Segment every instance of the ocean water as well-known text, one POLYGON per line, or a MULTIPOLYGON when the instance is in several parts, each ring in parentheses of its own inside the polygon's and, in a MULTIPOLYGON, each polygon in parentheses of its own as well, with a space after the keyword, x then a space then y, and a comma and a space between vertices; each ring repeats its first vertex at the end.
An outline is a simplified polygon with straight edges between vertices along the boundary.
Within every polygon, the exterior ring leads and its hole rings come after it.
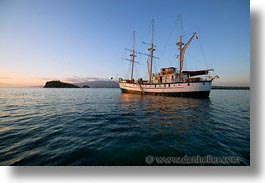
POLYGON ((0 88, 0 165, 176 165, 250 165, 250 90, 212 90, 209 99, 180 98, 157 96, 145 96, 129 94, 121 94, 119 89, 55 89, 33 88, 0 88), (219 163, 204 160, 210 158, 219 158, 219 163), (237 163, 227 163, 228 159, 237 158, 237 163), (198 164, 199 158, 204 158, 203 164, 201 159, 198 164), (196 163, 194 157, 198 158, 196 163))

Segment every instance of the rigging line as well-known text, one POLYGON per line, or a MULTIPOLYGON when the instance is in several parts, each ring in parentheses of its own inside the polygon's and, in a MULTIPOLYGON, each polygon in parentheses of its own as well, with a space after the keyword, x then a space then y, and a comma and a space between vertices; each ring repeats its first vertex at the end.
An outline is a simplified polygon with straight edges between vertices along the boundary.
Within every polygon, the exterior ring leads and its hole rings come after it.
POLYGON ((156 73, 157 72, 156 68, 157 70, 157 63, 156 61, 153 65, 153 73, 156 73))
POLYGON ((203 58, 205 62, 207 67, 209 67, 206 57, 204 53, 204 51, 201 43, 199 39, 198 38, 199 46, 200 47, 203 57, 203 58))
MULTIPOLYGON (((161 52, 161 58, 164 56, 165 50, 168 46, 168 43, 170 39, 171 38, 174 31, 175 31, 178 24, 174 24, 173 28, 172 28, 168 37, 167 38, 165 43, 161 52)), ((177 42, 176 40, 175 42, 177 42)))
POLYGON ((186 70, 191 69, 191 71, 193 67, 194 68, 193 64, 191 60, 192 60, 192 55, 188 49, 186 52, 186 57, 184 58, 185 62, 184 60, 184 66, 186 70), (190 68, 187 68, 187 64, 189 67, 190 68))
POLYGON ((147 59, 147 64, 148 72, 148 76, 150 74, 149 61, 149 56, 147 59))
MULTIPOLYGON (((123 64, 124 62, 123 66, 124 70, 123 68, 123 76, 126 78, 130 77, 129 76, 129 72, 130 74, 131 67, 128 67, 128 63, 127 65, 124 61, 123 64), (126 73, 126 71, 127 71, 127 72, 126 73)), ((122 60, 122 59, 121 58, 121 60, 122 60)))
MULTIPOLYGON (((150 39, 149 38, 150 34, 150 26, 148 25, 149 26, 145 26, 143 30, 139 36, 138 35, 138 40, 145 42, 150 42, 146 40, 150 39)), ((141 48, 145 50, 147 49, 143 47, 142 47, 141 48)))

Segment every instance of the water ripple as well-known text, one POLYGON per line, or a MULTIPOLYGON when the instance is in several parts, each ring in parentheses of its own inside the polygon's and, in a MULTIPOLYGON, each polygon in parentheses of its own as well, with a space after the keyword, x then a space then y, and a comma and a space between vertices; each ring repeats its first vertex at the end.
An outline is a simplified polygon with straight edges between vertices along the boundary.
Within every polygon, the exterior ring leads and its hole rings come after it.
POLYGON ((145 156, 149 155, 160 156, 182 156, 186 155, 193 156, 199 155, 204 156, 208 155, 219 156, 234 156, 242 158, 241 165, 249 165, 250 159, 249 91, 212 91, 210 99, 172 98, 168 97, 121 94, 119 89, 0 89, 0 165, 146 165, 145 156))

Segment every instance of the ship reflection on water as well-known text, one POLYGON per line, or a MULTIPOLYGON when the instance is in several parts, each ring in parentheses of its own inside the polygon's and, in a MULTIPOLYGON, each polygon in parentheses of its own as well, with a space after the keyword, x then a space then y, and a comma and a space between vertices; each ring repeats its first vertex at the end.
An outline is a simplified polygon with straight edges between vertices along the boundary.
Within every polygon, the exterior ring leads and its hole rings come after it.
MULTIPOLYGON (((249 127, 247 124, 247 113, 242 118, 242 113, 231 115, 231 111, 235 111, 234 101, 230 97, 229 93, 225 96, 217 96, 222 92, 215 92, 212 97, 204 99, 186 98, 171 97, 146 95, 120 94, 119 99, 119 109, 123 115, 124 120, 128 123, 130 120, 131 124, 130 132, 136 128, 135 136, 139 133, 142 138, 138 138, 139 146, 148 147, 155 154, 166 156, 182 156, 186 155, 193 156, 199 155, 204 156, 210 155, 221 156, 241 157, 241 165, 245 165, 249 164, 249 127), (126 118, 127 114, 130 118, 126 118)), ((242 106, 241 101, 237 102, 242 106)))
POLYGON ((147 165, 145 159, 148 155, 172 157, 195 156, 204 156, 208 155, 230 157, 241 157, 241 165, 250 165, 250 158, 249 91, 213 91, 208 99, 181 98, 149 95, 120 94, 120 89, 93 89, 89 90, 71 89, 62 90, 54 89, 49 90, 37 89, 1 89, 0 96, 2 100, 0 116, 2 128, 0 132, 1 147, 0 152, 0 165, 147 165))
POLYGON ((130 111, 131 113, 135 113, 134 117, 138 120, 148 119, 152 125, 153 126, 157 125, 162 126, 161 130, 165 130, 166 127, 172 130, 183 131, 192 130, 192 128, 197 128, 201 121, 203 121, 211 119, 210 109, 211 101, 209 98, 203 99, 186 98, 170 97, 158 96, 144 95, 136 95, 132 94, 122 93, 120 96, 120 111, 130 111))

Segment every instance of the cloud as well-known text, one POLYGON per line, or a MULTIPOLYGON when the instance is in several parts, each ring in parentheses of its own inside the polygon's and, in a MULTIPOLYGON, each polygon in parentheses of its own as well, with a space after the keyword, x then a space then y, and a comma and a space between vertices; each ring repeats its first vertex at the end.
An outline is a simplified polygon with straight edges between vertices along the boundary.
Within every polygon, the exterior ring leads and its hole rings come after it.
POLYGON ((10 77, 2 76, 0 76, 0 79, 10 79, 10 77))
POLYGON ((76 83, 86 82, 93 81, 106 81, 110 80, 105 78, 89 77, 82 77, 75 76, 71 77, 62 78, 48 77, 40 77, 37 79, 45 81, 57 80, 60 80, 65 82, 76 83))
POLYGON ((79 77, 73 76, 75 77, 64 78, 63 80, 67 82, 74 83, 88 82, 91 81, 106 81, 110 80, 105 78, 89 77, 79 77))
POLYGON ((0 87, 21 87, 38 86, 42 86, 48 81, 56 80, 60 80, 64 82, 75 83, 79 83, 95 81, 108 81, 111 79, 92 77, 80 77, 76 76, 70 77, 45 77, 35 76, 24 73, 15 73, 7 72, 0 76, 0 87))
POLYGON ((18 73, 6 73, 5 76, 0 76, 0 87, 25 87, 35 85, 39 85, 43 82, 37 78, 30 75, 18 73))

